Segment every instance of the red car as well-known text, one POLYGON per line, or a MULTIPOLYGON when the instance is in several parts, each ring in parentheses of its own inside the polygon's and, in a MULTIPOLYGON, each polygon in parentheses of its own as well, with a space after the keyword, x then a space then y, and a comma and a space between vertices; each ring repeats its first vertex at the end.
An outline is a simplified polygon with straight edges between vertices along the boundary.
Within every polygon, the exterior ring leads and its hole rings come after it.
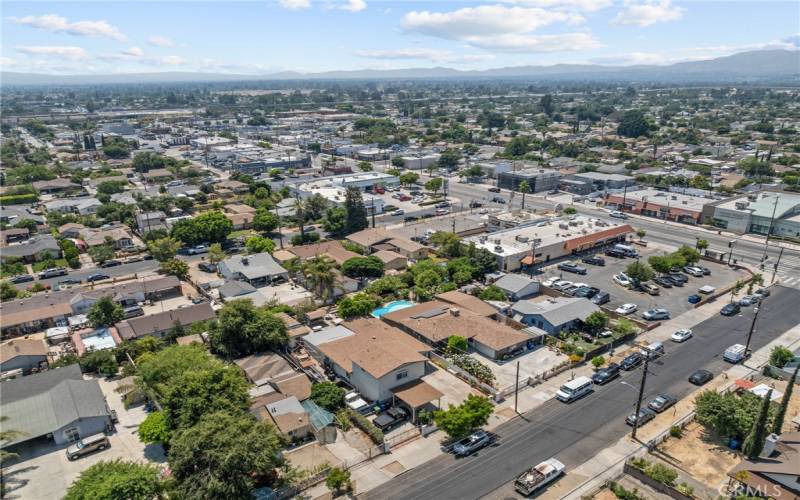
POLYGON ((401 201, 408 201, 412 199, 411 197, 405 194, 403 194, 398 198, 400 202, 401 201))

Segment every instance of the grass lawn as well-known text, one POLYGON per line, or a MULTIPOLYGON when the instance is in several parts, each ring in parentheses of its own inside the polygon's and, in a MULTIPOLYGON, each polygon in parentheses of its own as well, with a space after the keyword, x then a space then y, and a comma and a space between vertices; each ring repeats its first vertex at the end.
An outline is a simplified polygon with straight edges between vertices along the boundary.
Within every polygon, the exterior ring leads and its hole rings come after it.
POLYGON ((35 272, 39 272, 45 269, 52 267, 68 267, 66 260, 62 258, 63 259, 48 260, 36 263, 32 265, 33 271, 35 272))
POLYGON ((586 342, 580 335, 577 339, 568 338, 567 342, 573 345, 577 348, 581 349, 587 352, 608 344, 613 341, 625 336, 624 334, 617 333, 612 331, 612 336, 604 338, 597 337, 593 343, 586 342))
POLYGON ((228 239, 232 239, 244 236, 244 237, 255 236, 259 234, 255 231, 248 229, 244 230, 241 230, 232 232, 228 235, 228 239))

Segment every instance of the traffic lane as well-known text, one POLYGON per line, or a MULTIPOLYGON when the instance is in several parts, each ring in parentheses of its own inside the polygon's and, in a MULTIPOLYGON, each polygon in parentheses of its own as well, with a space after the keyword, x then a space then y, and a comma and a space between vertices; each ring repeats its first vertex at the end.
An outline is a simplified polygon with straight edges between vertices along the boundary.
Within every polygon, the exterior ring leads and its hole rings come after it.
MULTIPOLYGON (((363 498, 478 498, 513 480, 522 470, 550 457, 559 457, 570 469, 616 441, 631 429, 623 421, 632 412, 642 371, 640 367, 603 386, 597 387, 594 393, 570 405, 551 400, 525 416, 503 425, 496 430, 500 446, 490 448, 471 460, 456 461, 449 455, 441 456, 389 482, 372 495, 368 494, 363 498), (625 381, 635 387, 619 383, 625 381)), ((717 375, 728 366, 720 357, 724 349, 733 344, 745 342, 753 312, 751 307, 738 317, 729 318, 717 315, 695 326, 695 337, 682 344, 670 345, 659 363, 651 365, 646 391, 646 401, 661 392, 669 392, 681 399, 697 388, 688 382, 688 376, 697 368, 707 368, 717 375)), ((764 301, 757 333, 751 342, 754 349, 762 347, 800 321, 800 312, 791 306, 800 298, 800 290, 774 287, 772 296, 764 301)))
POLYGON ((67 275, 52 278, 42 279, 38 279, 38 273, 34 276, 37 277, 36 282, 30 282, 13 285, 19 289, 24 290, 35 283, 39 283, 53 287, 59 282, 68 279, 81 279, 84 283, 87 277, 92 274, 104 274, 113 278, 133 274, 152 271, 158 269, 159 265, 157 261, 153 260, 140 261, 107 268, 96 268, 85 270, 77 270, 69 271, 67 275))

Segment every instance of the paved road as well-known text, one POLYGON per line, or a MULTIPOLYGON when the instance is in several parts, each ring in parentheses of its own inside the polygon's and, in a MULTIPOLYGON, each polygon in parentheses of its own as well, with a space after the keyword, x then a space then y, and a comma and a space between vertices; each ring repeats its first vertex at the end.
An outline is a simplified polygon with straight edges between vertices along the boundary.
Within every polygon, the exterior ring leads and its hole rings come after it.
MULTIPOLYGON (((498 436, 497 445, 483 450, 472 456, 457 460, 450 455, 442 455, 359 497, 365 499, 473 499, 508 491, 508 483, 525 468, 555 456, 570 469, 584 462, 604 448, 614 443, 630 430, 623 419, 633 411, 637 390, 617 380, 598 388, 594 393, 570 405, 551 400, 524 416, 502 425, 495 431, 498 436)), ((669 344, 661 365, 651 365, 646 392, 647 401, 662 391, 683 398, 695 388, 687 380, 688 375, 697 368, 706 368, 718 375, 728 366, 721 358, 724 349, 735 343, 744 343, 753 312, 751 307, 738 317, 715 316, 694 327, 695 337, 683 344, 669 344)), ((800 290, 774 286, 772 296, 765 300, 752 346, 757 350, 800 322, 800 310, 795 306, 800 298, 800 290)), ((621 380, 635 386, 640 382, 640 369, 622 375, 621 380)))
POLYGON ((158 262, 151 260, 147 261, 141 261, 108 268, 96 268, 85 270, 78 270, 70 271, 67 276, 61 276, 47 279, 39 280, 37 275, 37 281, 24 283, 14 285, 16 288, 24 290, 35 283, 49 284, 52 288, 59 282, 69 278, 76 279, 80 279, 85 282, 86 278, 92 274, 99 273, 107 275, 111 277, 117 277, 156 270, 159 266, 158 262))

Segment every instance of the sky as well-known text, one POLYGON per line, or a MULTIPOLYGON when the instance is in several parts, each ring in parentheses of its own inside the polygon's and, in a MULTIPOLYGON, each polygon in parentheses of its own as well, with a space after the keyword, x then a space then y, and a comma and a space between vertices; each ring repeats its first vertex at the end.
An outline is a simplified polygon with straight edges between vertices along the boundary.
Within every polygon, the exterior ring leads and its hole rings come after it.
POLYGON ((281 71, 316 72, 333 70, 382 69, 441 66, 462 69, 482 69, 512 66, 569 63, 610 64, 664 64, 717 57, 743 51, 776 48, 797 50, 800 45, 800 1, 558 0, 428 1, 328 0, 306 0, 127 2, 112 0, 82 2, 29 0, 24 2, 2 2, 2 41, 0 67, 5 71, 56 74, 98 74, 188 71, 262 75, 281 71))

